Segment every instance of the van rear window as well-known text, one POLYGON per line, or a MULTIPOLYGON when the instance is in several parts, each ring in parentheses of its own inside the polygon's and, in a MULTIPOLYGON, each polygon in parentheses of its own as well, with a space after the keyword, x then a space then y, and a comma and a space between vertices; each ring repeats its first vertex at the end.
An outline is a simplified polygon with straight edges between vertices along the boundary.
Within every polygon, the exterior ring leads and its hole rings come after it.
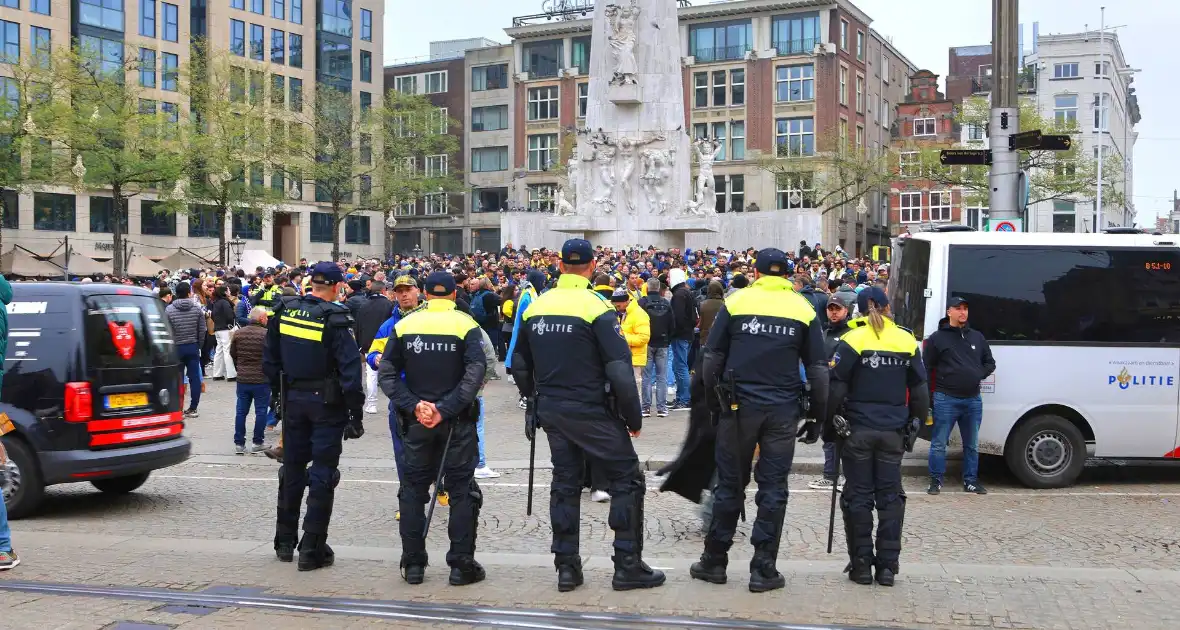
POLYGON ((912 331, 919 340, 925 335, 924 323, 926 306, 925 292, 928 287, 931 246, 929 242, 921 239, 909 238, 904 245, 894 251, 888 289, 893 313, 898 324, 912 331))
POLYGON ((175 362, 173 343, 162 303, 155 298, 135 295, 91 295, 86 300, 86 313, 85 320, 87 352, 90 365, 97 368, 131 368, 156 366, 175 362))

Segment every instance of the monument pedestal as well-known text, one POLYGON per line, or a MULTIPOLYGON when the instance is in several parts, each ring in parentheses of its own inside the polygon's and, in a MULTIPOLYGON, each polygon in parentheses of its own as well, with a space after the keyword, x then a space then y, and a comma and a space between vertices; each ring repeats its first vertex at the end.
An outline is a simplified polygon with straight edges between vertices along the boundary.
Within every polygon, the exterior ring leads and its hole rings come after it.
POLYGON ((627 84, 623 85, 609 85, 607 96, 608 100, 617 105, 637 105, 642 104, 640 87, 636 84, 627 84))
POLYGON ((719 231, 719 218, 715 215, 638 216, 632 215, 581 216, 555 217, 549 220, 549 229, 560 234, 565 238, 585 238, 595 245, 616 248, 637 247, 644 248, 653 245, 660 249, 678 248, 684 250, 689 235, 715 233, 719 231))

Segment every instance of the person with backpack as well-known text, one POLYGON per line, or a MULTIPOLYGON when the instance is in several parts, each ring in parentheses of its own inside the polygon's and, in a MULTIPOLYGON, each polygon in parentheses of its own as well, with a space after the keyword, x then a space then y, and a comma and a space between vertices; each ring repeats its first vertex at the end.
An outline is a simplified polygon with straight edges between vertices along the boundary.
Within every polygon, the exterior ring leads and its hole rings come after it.
POLYGON ((474 283, 477 287, 470 297, 470 306, 472 316, 480 326, 487 334, 492 343, 494 348, 499 346, 501 333, 500 328, 499 313, 501 302, 500 297, 493 289, 490 279, 485 277, 474 283))
POLYGON ((675 323, 671 303, 661 295, 660 279, 652 278, 647 281, 647 295, 639 300, 639 305, 648 315, 650 322, 650 334, 647 351, 647 359, 642 376, 641 393, 642 413, 644 417, 651 417, 651 408, 652 389, 655 388, 656 414, 659 418, 668 416, 667 389, 666 385, 669 348, 675 323))

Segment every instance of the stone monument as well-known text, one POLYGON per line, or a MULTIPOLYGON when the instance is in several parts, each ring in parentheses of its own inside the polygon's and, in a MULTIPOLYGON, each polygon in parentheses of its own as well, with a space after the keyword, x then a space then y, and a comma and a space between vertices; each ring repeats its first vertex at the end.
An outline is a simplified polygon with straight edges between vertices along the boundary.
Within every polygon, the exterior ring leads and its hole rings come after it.
POLYGON ((621 247, 637 244, 684 248, 686 233, 718 231, 712 165, 720 146, 706 139, 691 145, 685 124, 680 35, 676 0, 597 0, 594 13, 587 108, 585 128, 578 130, 577 148, 567 164, 567 185, 559 189, 556 212, 548 227, 569 237, 586 237, 597 245, 621 247), (700 179, 694 188, 691 179, 691 160, 695 156, 700 166, 700 179))

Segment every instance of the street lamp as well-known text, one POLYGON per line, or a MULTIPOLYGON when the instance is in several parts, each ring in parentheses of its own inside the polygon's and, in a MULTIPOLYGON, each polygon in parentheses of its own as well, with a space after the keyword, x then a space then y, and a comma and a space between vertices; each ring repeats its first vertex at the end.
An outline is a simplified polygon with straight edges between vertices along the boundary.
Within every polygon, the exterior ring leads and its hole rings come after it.
POLYGON ((240 238, 234 238, 228 242, 230 250, 236 261, 236 266, 240 266, 241 262, 241 258, 245 244, 244 240, 240 238))

